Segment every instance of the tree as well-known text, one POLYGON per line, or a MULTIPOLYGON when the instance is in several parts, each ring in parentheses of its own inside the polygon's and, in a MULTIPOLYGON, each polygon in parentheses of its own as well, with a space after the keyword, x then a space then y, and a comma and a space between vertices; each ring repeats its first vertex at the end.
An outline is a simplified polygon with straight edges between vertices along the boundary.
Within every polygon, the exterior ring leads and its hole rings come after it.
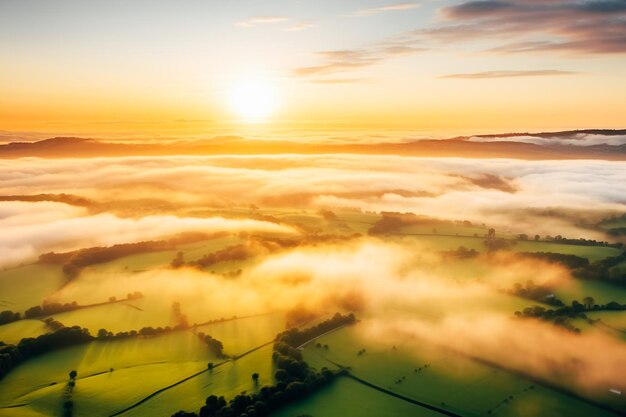
POLYGON ((592 309, 594 304, 595 304, 595 301, 593 297, 588 296, 583 298, 583 303, 586 309, 592 309))
POLYGON ((252 375, 252 379, 256 385, 257 383, 258 385, 259 375, 258 373, 257 373, 253 373, 252 375))
POLYGON ((73 380, 74 379, 77 377, 77 372, 76 370, 72 370, 69 374, 69 378, 73 380))
POLYGON ((178 268, 184 265, 184 253, 181 251, 179 251, 174 259, 172 260, 171 265, 174 268, 178 268))
POLYGON ((575 312, 581 312, 585 310, 585 306, 576 300, 573 300, 572 303, 572 307, 575 312))

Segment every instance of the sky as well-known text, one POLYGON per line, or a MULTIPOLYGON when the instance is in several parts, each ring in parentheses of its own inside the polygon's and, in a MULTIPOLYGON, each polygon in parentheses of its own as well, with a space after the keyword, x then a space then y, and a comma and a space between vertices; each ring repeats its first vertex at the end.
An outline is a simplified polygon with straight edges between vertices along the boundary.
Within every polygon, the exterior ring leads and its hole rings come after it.
POLYGON ((425 0, 413 2, 376 1, 240 0, 221 2, 206 0, 134 0, 1 0, 0 5, 0 131, 126 133, 141 131, 179 133, 227 132, 246 129, 302 131, 320 129, 395 129, 444 132, 478 132, 591 128, 624 128, 626 113, 626 0, 496 0, 474 1, 425 0))

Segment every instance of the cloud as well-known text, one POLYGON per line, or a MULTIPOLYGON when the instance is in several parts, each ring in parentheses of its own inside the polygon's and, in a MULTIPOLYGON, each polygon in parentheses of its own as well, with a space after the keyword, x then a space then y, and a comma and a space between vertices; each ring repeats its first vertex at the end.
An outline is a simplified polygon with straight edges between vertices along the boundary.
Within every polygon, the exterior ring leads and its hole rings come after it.
POLYGON ((298 76, 312 76, 328 74, 344 71, 353 70, 371 66, 378 64, 387 59, 398 56, 412 54, 425 51, 427 49, 416 46, 408 46, 400 43, 388 42, 369 46, 361 49, 322 51, 316 53, 324 62, 320 65, 295 68, 293 72, 298 76))
POLYGON ((254 220, 244 219, 236 220, 217 217, 203 218, 181 217, 169 215, 159 215, 136 218, 122 218, 109 214, 88 215, 85 210, 58 203, 42 203, 4 202, 0 211, 0 227, 2 231, 0 238, 0 250, 3 254, 0 266, 12 265, 35 257, 50 250, 65 251, 88 247, 121 243, 127 243, 164 238, 186 232, 252 231, 256 230, 283 233, 294 233, 292 229, 277 224, 254 220))
POLYGON ((503 78, 526 77, 560 76, 577 74, 576 72, 557 70, 521 70, 517 71, 507 70, 502 70, 500 71, 491 71, 472 73, 451 74, 442 76, 439 78, 450 79, 486 79, 503 78))
MULTIPOLYGON (((574 2, 564 0, 534 1, 530 2, 518 0, 488 1, 467 1, 457 5, 444 7, 439 10, 440 19, 429 26, 401 33, 378 43, 351 50, 352 55, 343 59, 332 59, 323 56, 326 62, 320 66, 298 68, 294 71, 298 76, 349 70, 377 64, 394 56, 394 50, 403 53, 413 53, 434 49, 443 44, 455 46, 460 43, 489 41, 493 45, 485 50, 494 53, 508 53, 558 52, 570 54, 618 54, 626 52, 626 2, 619 0, 593 0, 574 2)), ((543 73, 527 71, 495 71, 477 75, 471 78, 490 78, 512 76, 566 75, 548 70, 543 73)), ((397 7, 407 7, 416 3, 402 3, 397 7)), ((383 8, 365 9, 375 11, 392 10, 383 8)), ((474 74, 458 74, 469 78, 474 74)))
POLYGON ((256 16, 245 20, 237 22, 235 26, 242 27, 250 27, 258 25, 272 24, 285 22, 289 20, 287 17, 281 16, 256 16))
POLYGON ((393 4, 385 6, 363 9, 358 11, 354 14, 361 16, 365 16, 370 15, 377 14, 390 11, 400 11, 414 9, 420 6, 418 3, 410 3, 401 3, 393 4))
POLYGON ((571 136, 553 137, 543 137, 539 135, 535 136, 527 135, 499 137, 497 136, 483 137, 477 136, 471 137, 467 140, 474 142, 511 141, 511 142, 530 143, 543 146, 558 145, 585 146, 595 146, 599 145, 618 146, 626 145, 626 135, 600 135, 579 133, 571 136))
POLYGON ((366 50, 335 50, 331 51, 322 51, 315 53, 318 57, 322 58, 325 63, 317 66, 295 68, 294 73, 299 76, 305 76, 331 73, 343 70, 354 69, 372 65, 379 63, 382 58, 372 51, 366 50))
MULTIPOLYGON (((143 219, 146 225, 159 220, 145 220, 151 216, 174 216, 171 223, 187 228, 189 213, 206 213, 255 204, 261 208, 282 207, 310 209, 350 207, 368 211, 389 211, 408 212, 450 220, 466 220, 520 233, 562 235, 571 237, 606 238, 600 232, 576 226, 580 224, 590 224, 604 216, 625 211, 626 173, 621 162, 599 161, 532 161, 497 159, 428 158, 362 155, 278 155, 274 156, 146 157, 71 159, 62 160, 29 158, 14 160, 0 160, 0 195, 31 195, 43 193, 65 193, 91 199, 98 211, 60 204, 3 202, 0 209, 3 225, 31 224, 65 222, 74 218, 88 233, 91 229, 89 221, 101 220, 125 226, 127 219, 143 219), (15 207, 5 215, 1 210, 7 207, 15 207), (49 221, 46 206, 51 209, 49 221)), ((546 139, 531 137, 502 138, 511 141, 548 141, 560 140, 564 143, 585 144, 609 140, 625 142, 624 136, 605 139, 601 136, 577 135, 572 138, 546 139)), ((137 230, 143 223, 132 220, 128 230, 137 230)), ((467 140, 494 140, 489 138, 471 138, 467 140)))
POLYGON ((297 308, 325 314, 343 310, 355 310, 361 321, 351 332, 380 346, 396 344, 419 352, 424 346, 447 349, 518 372, 549 380, 558 385, 583 391, 606 391, 605 387, 624 387, 623 376, 626 371, 626 354, 624 345, 618 340, 590 330, 578 335, 570 334, 548 323, 515 319, 513 314, 516 309, 532 305, 531 301, 515 298, 500 291, 531 279, 537 284, 564 287, 576 284, 562 267, 510 255, 492 258, 487 256, 464 262, 462 266, 465 275, 459 280, 459 264, 446 262, 432 249, 414 242, 385 242, 371 237, 340 243, 300 247, 253 260, 238 278, 224 278, 217 274, 185 268, 175 270, 160 269, 138 273, 83 274, 62 288, 54 297, 59 301, 99 302, 103 294, 120 296, 132 291, 141 291, 150 302, 148 314, 167 318, 172 302, 179 302, 191 323, 205 321, 209 318, 238 316, 297 308))
POLYGON ((619 0, 591 0, 576 2, 563 0, 541 1, 470 1, 457 5, 443 8, 441 13, 448 24, 423 31, 420 34, 439 40, 463 42, 467 41, 499 38, 512 40, 489 49, 494 52, 507 53, 521 52, 554 51, 581 54, 609 54, 626 52, 626 2, 619 0))
POLYGON ((302 22, 304 23, 299 23, 291 25, 284 29, 282 30, 287 31, 300 31, 318 27, 316 26, 318 25, 311 23, 306 23, 302 22))
POLYGON ((308 80, 313 83, 324 84, 341 84, 364 83, 368 83, 372 80, 364 78, 328 78, 324 79, 314 79, 308 80))

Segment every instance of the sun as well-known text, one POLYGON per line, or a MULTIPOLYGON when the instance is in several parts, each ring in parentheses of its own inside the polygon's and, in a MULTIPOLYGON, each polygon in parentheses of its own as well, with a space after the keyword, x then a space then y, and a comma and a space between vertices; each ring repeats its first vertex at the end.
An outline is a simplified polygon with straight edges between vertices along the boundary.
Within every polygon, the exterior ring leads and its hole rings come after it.
POLYGON ((275 110, 277 103, 277 93, 276 88, 270 81, 261 79, 248 79, 237 82, 230 90, 229 95, 230 103, 234 111, 247 122, 261 122, 267 119, 275 110))

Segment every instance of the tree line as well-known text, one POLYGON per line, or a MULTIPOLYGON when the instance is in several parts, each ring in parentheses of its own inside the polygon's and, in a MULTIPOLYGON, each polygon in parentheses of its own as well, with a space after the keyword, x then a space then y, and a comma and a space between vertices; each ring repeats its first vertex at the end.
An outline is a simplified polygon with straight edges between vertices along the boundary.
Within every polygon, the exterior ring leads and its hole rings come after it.
MULTIPOLYGON (((343 371, 334 372, 326 368, 317 371, 309 366, 303 359, 299 347, 303 344, 327 332, 342 326, 355 323, 356 319, 353 314, 343 315, 338 313, 330 319, 304 330, 296 329, 291 329, 279 334, 274 343, 272 356, 276 369, 275 373, 276 385, 262 387, 255 393, 251 394, 241 393, 227 402, 223 396, 212 395, 207 398, 199 413, 180 411, 172 415, 172 417, 266 417, 273 411, 286 404, 302 398, 330 382, 343 371)), ((252 374, 252 379, 257 382, 259 374, 252 374)))
MULTIPOLYGON (((97 340, 114 340, 138 337, 152 337, 175 331, 186 329, 177 326, 173 327, 168 326, 155 328, 151 327, 144 327, 138 330, 125 331, 114 333, 104 329, 100 329, 95 337, 87 329, 77 326, 67 327, 49 317, 44 321, 52 327, 55 331, 32 338, 23 338, 18 344, 6 344, 0 341, 0 380, 16 366, 28 359, 70 346, 91 342, 97 340)), ((208 335, 203 335, 203 339, 211 351, 219 357, 224 357, 222 342, 208 335)))
POLYGON ((546 252, 531 253, 525 252, 520 254, 524 256, 543 260, 552 263, 557 263, 565 266, 571 270, 573 276, 580 279, 601 281, 620 286, 626 286, 626 268, 614 268, 622 263, 626 262, 626 250, 618 255, 591 262, 586 258, 577 256, 558 253, 546 252))
POLYGON ((552 323, 575 333, 580 333, 580 329, 574 326, 571 322, 572 319, 581 318, 590 322, 594 322, 584 313, 596 311, 621 311, 626 310, 626 306, 614 301, 609 302, 605 304, 598 304, 593 297, 587 296, 583 298, 582 302, 575 300, 572 301, 571 305, 567 305, 561 300, 557 298, 549 287, 539 285, 535 285, 532 281, 528 281, 525 286, 516 283, 510 293, 517 296, 548 304, 556 308, 552 309, 539 306, 528 307, 514 313, 517 318, 535 318, 552 323))
POLYGON ((29 359, 55 350, 92 341, 94 338, 87 329, 76 326, 70 327, 63 327, 51 333, 41 335, 35 338, 24 338, 16 345, 0 342, 0 379, 2 378, 16 366, 29 359))
POLYGON ((7 310, 0 312, 0 325, 10 323, 22 319, 31 319, 58 314, 64 312, 71 311, 83 308, 93 307, 110 303, 128 301, 143 298, 143 293, 136 291, 132 293, 128 293, 126 298, 119 300, 115 297, 110 297, 108 301, 100 303, 85 305, 80 305, 76 302, 63 303, 51 302, 45 302, 40 305, 34 306, 27 309, 22 316, 19 312, 14 312, 10 310, 7 310))

